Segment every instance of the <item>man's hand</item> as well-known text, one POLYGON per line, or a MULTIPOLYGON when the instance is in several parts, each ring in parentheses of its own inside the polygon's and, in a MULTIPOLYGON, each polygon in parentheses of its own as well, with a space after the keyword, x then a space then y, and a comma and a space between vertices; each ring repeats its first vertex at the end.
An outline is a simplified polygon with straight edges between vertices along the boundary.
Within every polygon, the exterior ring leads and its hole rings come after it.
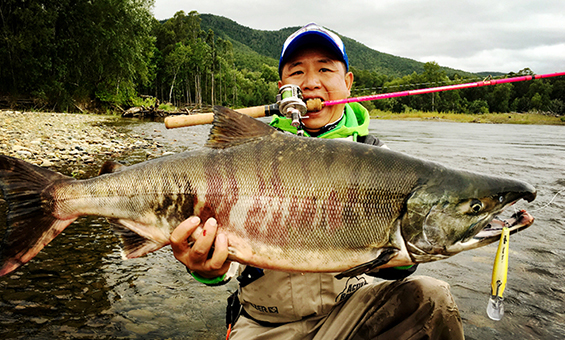
POLYGON ((213 278, 220 277, 228 271, 231 261, 227 261, 228 251, 227 238, 225 234, 221 233, 216 236, 217 228, 217 221, 213 218, 208 219, 203 226, 202 232, 197 238, 191 248, 188 243, 188 239, 197 229, 201 224, 200 218, 192 216, 180 224, 173 232, 170 237, 171 245, 176 259, 183 263, 189 270, 205 278, 213 278), (208 255, 212 252, 211 256, 208 255))

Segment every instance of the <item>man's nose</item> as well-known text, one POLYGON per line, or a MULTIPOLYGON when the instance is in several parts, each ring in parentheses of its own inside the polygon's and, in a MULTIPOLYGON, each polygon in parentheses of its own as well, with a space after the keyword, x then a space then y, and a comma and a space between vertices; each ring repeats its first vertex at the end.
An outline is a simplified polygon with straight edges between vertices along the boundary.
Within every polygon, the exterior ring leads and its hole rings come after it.
POLYGON ((311 90, 318 89, 321 87, 321 83, 319 77, 314 73, 308 73, 306 74, 305 74, 301 88, 303 91, 306 90, 311 90))

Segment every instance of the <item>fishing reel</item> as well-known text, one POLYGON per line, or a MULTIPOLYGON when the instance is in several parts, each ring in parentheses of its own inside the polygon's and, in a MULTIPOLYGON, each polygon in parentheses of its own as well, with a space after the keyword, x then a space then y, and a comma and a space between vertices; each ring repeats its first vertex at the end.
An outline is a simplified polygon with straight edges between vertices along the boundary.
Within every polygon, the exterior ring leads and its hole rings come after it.
POLYGON ((301 89, 296 85, 287 84, 280 88, 276 98, 279 111, 285 116, 292 119, 291 125, 297 128, 297 135, 303 136, 304 132, 302 129, 300 120, 309 117, 304 115, 307 111, 307 106, 303 99, 303 95, 301 89))

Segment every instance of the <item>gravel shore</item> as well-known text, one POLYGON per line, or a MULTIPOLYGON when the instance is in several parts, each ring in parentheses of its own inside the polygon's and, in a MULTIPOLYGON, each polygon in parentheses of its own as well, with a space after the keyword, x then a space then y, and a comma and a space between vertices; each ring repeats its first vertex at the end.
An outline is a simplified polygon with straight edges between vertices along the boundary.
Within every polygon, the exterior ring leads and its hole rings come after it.
POLYGON ((146 149, 149 157, 154 149, 163 147, 149 136, 126 134, 108 124, 117 119, 110 116, 55 113, 22 112, 4 110, 0 112, 0 154, 11 156, 44 167, 48 167, 69 174, 80 177, 84 172, 83 167, 87 165, 98 168, 106 159, 114 159, 133 150, 146 149))

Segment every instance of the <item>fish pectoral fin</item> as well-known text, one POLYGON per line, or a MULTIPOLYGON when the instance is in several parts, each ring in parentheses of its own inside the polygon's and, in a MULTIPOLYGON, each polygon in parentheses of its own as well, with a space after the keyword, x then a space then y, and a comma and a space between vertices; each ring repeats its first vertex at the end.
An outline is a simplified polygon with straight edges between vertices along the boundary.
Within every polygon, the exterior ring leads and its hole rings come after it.
POLYGON ((118 219, 108 219, 111 224, 113 225, 115 233, 119 236, 122 243, 122 259, 130 259, 140 257, 149 253, 157 250, 168 244, 168 239, 164 240, 163 237, 152 237, 146 233, 140 233, 140 228, 136 227, 140 224, 133 221, 118 219))
POLYGON ((377 257, 373 260, 362 264, 345 271, 335 276, 337 279, 341 279, 345 277, 351 277, 367 273, 389 262, 392 258, 398 254, 399 250, 395 248, 389 248, 382 248, 382 250, 377 257))

